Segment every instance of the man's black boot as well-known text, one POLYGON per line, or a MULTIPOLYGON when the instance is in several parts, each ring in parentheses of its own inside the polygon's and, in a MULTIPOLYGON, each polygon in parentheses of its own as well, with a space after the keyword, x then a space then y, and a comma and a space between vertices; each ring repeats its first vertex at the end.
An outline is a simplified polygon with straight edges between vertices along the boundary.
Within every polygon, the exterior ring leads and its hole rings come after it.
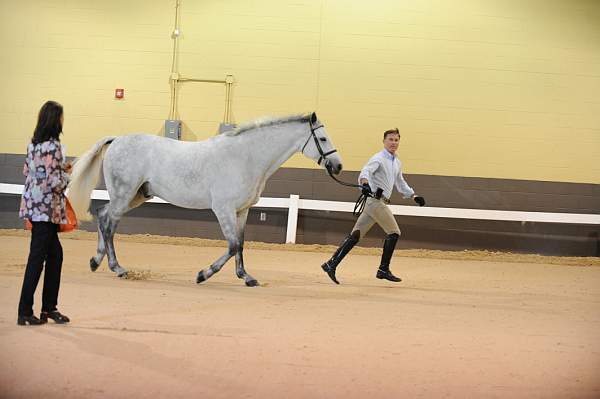
POLYGON ((395 233, 388 235, 387 236, 384 242, 383 252, 380 266, 377 272, 376 277, 379 279, 385 279, 394 282, 399 282, 403 280, 393 275, 389 269, 390 262, 398 239, 399 235, 395 233))
POLYGON ((358 230, 346 237, 339 247, 330 259, 321 266, 324 271, 325 271, 334 283, 339 284, 339 282, 336 277, 336 269, 338 265, 347 254, 355 245, 359 240, 360 234, 358 230))

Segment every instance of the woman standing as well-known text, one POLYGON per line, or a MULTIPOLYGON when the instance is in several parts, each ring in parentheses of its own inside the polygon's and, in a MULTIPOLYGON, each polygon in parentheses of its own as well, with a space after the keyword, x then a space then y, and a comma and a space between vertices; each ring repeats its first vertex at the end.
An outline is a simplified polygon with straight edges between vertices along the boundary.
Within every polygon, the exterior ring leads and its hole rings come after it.
POLYGON ((69 318, 58 312, 57 307, 63 257, 62 247, 58 235, 59 225, 67 223, 64 191, 67 186, 72 165, 64 160, 62 148, 59 137, 62 132, 63 120, 63 108, 58 102, 48 101, 40 108, 37 124, 31 142, 28 146, 26 161, 23 172, 26 178, 19 214, 20 218, 29 219, 32 225, 30 251, 24 277, 19 304, 17 324, 22 325, 38 325, 46 323, 49 318, 60 324, 70 322, 69 318), (33 304, 34 294, 45 263, 45 269, 40 320, 33 314, 33 304))

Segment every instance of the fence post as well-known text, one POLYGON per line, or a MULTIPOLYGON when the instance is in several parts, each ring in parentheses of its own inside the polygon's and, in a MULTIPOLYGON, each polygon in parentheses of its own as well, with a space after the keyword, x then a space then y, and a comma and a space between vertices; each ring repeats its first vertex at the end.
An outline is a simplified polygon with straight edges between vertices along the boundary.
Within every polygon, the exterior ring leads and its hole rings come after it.
POLYGON ((299 199, 299 195, 290 194, 290 197, 288 211, 288 219, 286 237, 286 243, 296 243, 296 236, 298 215, 299 199))

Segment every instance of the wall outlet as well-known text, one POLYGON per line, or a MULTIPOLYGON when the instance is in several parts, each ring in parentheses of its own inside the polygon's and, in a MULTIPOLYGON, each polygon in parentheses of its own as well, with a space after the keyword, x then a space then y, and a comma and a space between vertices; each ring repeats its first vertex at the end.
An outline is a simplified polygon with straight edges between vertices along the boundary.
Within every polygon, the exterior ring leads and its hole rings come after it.
POLYGON ((267 212, 260 212, 260 216, 259 217, 262 222, 266 221, 267 216, 266 213, 267 212))

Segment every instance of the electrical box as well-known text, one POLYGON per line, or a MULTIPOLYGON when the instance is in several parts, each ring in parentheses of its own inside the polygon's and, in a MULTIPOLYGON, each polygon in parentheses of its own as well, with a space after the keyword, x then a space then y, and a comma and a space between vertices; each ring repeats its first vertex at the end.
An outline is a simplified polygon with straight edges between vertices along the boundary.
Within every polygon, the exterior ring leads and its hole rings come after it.
POLYGON ((237 127, 237 125, 232 123, 223 123, 225 122, 219 124, 218 134, 220 134, 230 130, 232 130, 237 127))
POLYGON ((165 137, 172 138, 170 139, 180 140, 181 138, 181 128, 182 124, 181 120, 165 120, 165 137))

